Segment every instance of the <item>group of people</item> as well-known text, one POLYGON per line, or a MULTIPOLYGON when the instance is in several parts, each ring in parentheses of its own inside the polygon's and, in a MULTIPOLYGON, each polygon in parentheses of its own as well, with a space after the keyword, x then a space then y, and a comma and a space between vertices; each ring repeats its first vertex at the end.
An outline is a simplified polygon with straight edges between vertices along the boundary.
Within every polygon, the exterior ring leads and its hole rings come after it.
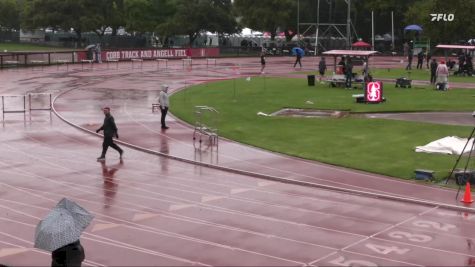
POLYGON ((466 75, 471 76, 473 73, 473 65, 472 58, 471 54, 462 52, 462 53, 459 54, 458 59, 458 70, 454 72, 454 75, 466 75))
MULTIPOLYGON (((338 63, 338 70, 337 72, 345 75, 345 85, 347 89, 353 88, 352 87, 352 80, 354 76, 353 69, 354 64, 351 58, 352 57, 341 57, 341 59, 338 63)), ((321 58, 318 65, 318 70, 320 75, 319 80, 321 83, 324 78, 327 67, 325 59, 325 57, 321 57, 321 58)), ((362 73, 365 81, 367 81, 371 79, 369 74, 367 62, 363 60, 362 73)))

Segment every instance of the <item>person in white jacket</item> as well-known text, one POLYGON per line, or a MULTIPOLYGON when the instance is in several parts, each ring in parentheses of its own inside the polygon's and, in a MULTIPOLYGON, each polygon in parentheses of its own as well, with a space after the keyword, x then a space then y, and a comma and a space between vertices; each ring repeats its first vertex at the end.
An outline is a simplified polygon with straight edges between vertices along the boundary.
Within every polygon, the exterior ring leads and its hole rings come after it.
POLYGON ((445 84, 445 89, 448 89, 448 81, 449 71, 445 61, 442 60, 440 64, 438 66, 436 70, 437 84, 441 83, 445 84))
POLYGON ((169 106, 169 100, 168 89, 168 85, 162 85, 162 90, 159 95, 158 102, 160 106, 161 114, 161 128, 163 129, 167 129, 170 127, 166 126, 165 119, 165 118, 168 112, 169 106))

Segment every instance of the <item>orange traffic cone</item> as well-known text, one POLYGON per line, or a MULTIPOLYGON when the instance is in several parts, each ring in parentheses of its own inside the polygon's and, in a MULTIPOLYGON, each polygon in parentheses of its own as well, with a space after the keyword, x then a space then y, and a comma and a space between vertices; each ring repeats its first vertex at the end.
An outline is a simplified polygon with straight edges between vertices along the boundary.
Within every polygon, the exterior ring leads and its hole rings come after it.
POLYGON ((470 203, 474 202, 474 201, 471 196, 470 185, 469 181, 468 183, 467 181, 466 186, 465 193, 463 199, 460 200, 465 203, 470 203))

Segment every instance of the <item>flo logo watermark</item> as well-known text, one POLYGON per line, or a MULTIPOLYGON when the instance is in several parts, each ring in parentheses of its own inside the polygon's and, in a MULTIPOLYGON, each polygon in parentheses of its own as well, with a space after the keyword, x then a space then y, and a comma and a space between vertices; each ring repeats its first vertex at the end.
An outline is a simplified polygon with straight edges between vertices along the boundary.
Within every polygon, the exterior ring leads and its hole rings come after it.
POLYGON ((430 14, 431 18, 431 21, 453 21, 454 19, 454 14, 430 14))

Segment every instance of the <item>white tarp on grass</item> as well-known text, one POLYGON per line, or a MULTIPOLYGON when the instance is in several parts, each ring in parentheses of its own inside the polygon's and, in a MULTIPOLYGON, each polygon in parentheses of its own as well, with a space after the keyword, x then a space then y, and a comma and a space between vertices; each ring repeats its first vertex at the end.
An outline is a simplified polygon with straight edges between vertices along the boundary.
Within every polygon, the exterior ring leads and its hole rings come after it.
POLYGON ((463 152, 463 149, 467 142, 467 138, 462 138, 454 136, 446 137, 432 142, 424 146, 420 146, 416 147, 415 151, 418 152, 432 153, 453 154, 460 155, 461 153, 465 153, 470 152, 474 139, 472 138, 463 152))

